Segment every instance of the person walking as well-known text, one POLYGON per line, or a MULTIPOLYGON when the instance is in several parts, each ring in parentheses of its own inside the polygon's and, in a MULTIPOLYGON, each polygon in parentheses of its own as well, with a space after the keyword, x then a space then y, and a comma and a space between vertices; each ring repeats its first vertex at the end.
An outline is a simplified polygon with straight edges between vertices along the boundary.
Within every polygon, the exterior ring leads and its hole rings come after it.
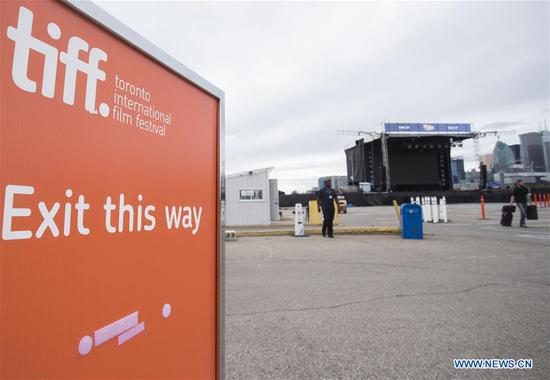
POLYGON ((324 182, 325 186, 318 193, 318 211, 320 212, 322 208, 323 217, 322 234, 324 237, 328 235, 329 238, 333 238, 333 222, 335 214, 335 207, 337 207, 337 194, 335 190, 331 186, 331 181, 332 180, 328 179, 324 182))
POLYGON ((524 228, 528 227, 525 222, 526 218, 526 210, 527 206, 530 202, 529 195, 529 190, 524 184, 523 180, 518 180, 512 192, 512 195, 510 201, 511 204, 515 203, 520 212, 520 227, 524 228))

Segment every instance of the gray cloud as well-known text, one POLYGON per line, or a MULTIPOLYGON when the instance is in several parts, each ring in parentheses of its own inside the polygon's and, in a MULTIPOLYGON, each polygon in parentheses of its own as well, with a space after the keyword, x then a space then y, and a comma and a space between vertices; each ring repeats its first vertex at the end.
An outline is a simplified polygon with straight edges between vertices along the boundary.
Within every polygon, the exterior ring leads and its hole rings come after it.
POLYGON ((487 130, 496 131, 514 128, 519 127, 523 129, 525 127, 526 123, 521 121, 500 121, 496 122, 491 122, 486 124, 479 128, 479 130, 484 131, 489 131, 487 130))
MULTIPOLYGON (((383 121, 454 122, 472 122, 476 128, 515 130, 519 133, 537 129, 544 119, 549 119, 549 6, 547 2, 456 2, 264 3, 140 3, 100 2, 101 6, 191 68, 224 90, 227 98, 227 168, 229 172, 273 165, 283 190, 304 189, 314 186, 319 175, 345 174, 344 147, 353 144, 354 136, 336 136, 337 129, 379 130, 383 121)), ((471 142, 452 153, 463 156, 474 166, 471 142)), ((482 139, 482 154, 491 151, 496 139, 482 139)), ((517 136, 506 136, 501 140, 512 143, 517 141, 517 136)))

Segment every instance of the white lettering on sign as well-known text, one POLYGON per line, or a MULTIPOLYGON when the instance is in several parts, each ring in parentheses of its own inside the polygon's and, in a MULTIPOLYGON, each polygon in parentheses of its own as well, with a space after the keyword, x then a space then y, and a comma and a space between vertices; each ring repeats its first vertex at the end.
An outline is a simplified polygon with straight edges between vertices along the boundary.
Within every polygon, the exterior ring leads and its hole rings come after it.
POLYGON ((5 190, 4 203, 4 212, 3 219, 2 240, 9 240, 28 239, 32 237, 32 232, 28 230, 16 231, 12 231, 12 219, 16 217, 26 217, 31 215, 31 210, 27 208, 18 208, 14 207, 14 194, 31 195, 35 192, 33 186, 26 186, 8 185, 5 190))
POLYGON ((184 206, 186 207, 179 206, 176 210, 176 206, 172 206, 171 209, 165 207, 166 220, 168 229, 177 229, 181 226, 185 229, 193 228, 191 233, 194 235, 196 234, 200 226, 201 217, 202 213, 202 207, 194 207, 184 206))
MULTIPOLYGON (((155 228, 156 220, 152 213, 156 208, 152 205, 147 205, 144 210, 143 207, 140 203, 136 209, 136 218, 134 218, 134 206, 125 203, 125 195, 120 193, 118 208, 118 232, 121 233, 124 231, 125 220, 127 220, 127 230, 131 233, 134 229, 134 225, 136 225, 136 230, 139 231, 143 230, 150 231, 155 228), (143 219, 147 220, 148 224, 144 224, 142 228, 143 219)), ((108 196, 104 205, 105 215, 105 226, 107 231, 111 233, 117 232, 117 228, 114 227, 111 222, 111 213, 117 209, 116 205, 112 203, 112 197, 108 196)), ((138 202, 143 200, 141 193, 138 197, 138 202)))
MULTIPOLYGON (((17 27, 8 26, 7 33, 8 38, 15 42, 12 69, 12 77, 15 84, 21 89, 28 92, 36 93, 36 82, 28 77, 28 69, 31 50, 44 55, 44 66, 41 92, 44 97, 54 98, 58 58, 58 50, 54 47, 32 35, 33 19, 33 12, 24 7, 20 7, 19 12, 17 27)), ((85 110, 96 115, 96 93, 98 80, 105 81, 106 75, 99 67, 100 61, 107 61, 107 53, 98 48, 89 49, 88 42, 78 37, 74 36, 69 39, 67 51, 59 53, 59 60, 65 64, 63 103, 70 105, 74 105, 77 75, 78 71, 86 76, 85 110), (88 57, 89 62, 82 61, 79 57, 80 51, 89 53, 88 57)), ((47 28, 48 34, 52 39, 57 40, 61 37, 61 30, 57 24, 49 23, 47 28)), ((103 102, 100 107, 102 116, 106 117, 109 113, 109 106, 103 102)))
MULTIPOLYGON (((34 187, 30 186, 7 185, 5 189, 4 202, 4 208, 2 228, 2 240, 10 240, 31 239, 33 234, 28 230, 13 231, 12 226, 13 218, 20 217, 27 217, 31 215, 31 210, 27 208, 18 208, 14 206, 15 195, 24 196, 32 195, 35 191, 34 187)), ((38 209, 42 217, 42 221, 35 233, 35 238, 41 238, 48 230, 55 237, 59 236, 59 229, 57 224, 54 219, 60 208, 60 202, 55 202, 50 206, 41 200, 38 204, 38 209)), ((77 203, 73 206, 77 213, 77 230, 82 235, 88 235, 90 230, 84 226, 84 211, 89 210, 91 206, 85 202, 84 195, 79 195, 77 203)), ((71 229, 71 214, 72 206, 70 202, 65 203, 63 225, 64 236, 69 236, 71 229)), ((73 195, 70 188, 65 193, 66 197, 69 198, 73 195)))
MULTIPOLYGON (((47 98, 54 98, 56 85, 58 64, 59 60, 65 67, 62 99, 64 103, 73 107, 75 103, 77 78, 82 78, 82 74, 86 77, 85 110, 92 114, 99 114, 106 119, 111 114, 111 120, 127 126, 134 126, 136 130, 147 132, 157 136, 166 137, 168 128, 173 122, 171 112, 161 111, 156 105, 151 102, 152 98, 151 92, 142 85, 137 85, 115 73, 113 85, 112 105, 102 101, 97 107, 96 97, 98 82, 105 82, 108 74, 99 67, 101 62, 107 62, 108 56, 105 51, 96 47, 91 47, 87 41, 77 36, 71 36, 68 40, 67 51, 60 51, 55 46, 33 36, 34 13, 29 9, 21 5, 18 15, 17 26, 8 26, 7 31, 8 38, 14 42, 12 69, 12 79, 16 86, 25 92, 37 93, 37 82, 29 76, 29 61, 35 52, 43 56, 43 66, 41 94, 47 98), (81 53, 88 53, 88 61, 80 60, 81 53)), ((48 35, 53 40, 60 40, 62 33, 60 26, 51 21, 46 27, 48 35)))
MULTIPOLYGON (((65 190, 65 201, 46 201, 33 199, 32 195, 35 194, 35 188, 31 186, 23 186, 10 184, 5 187, 4 196, 4 206, 2 218, 2 240, 21 240, 35 238, 40 239, 47 235, 57 238, 61 235, 61 226, 64 237, 70 237, 73 223, 76 218, 76 231, 81 235, 88 235, 92 232, 85 220, 93 207, 87 203, 83 194, 79 195, 76 203, 72 200, 73 192, 70 188, 65 190), (35 217, 26 221, 22 220, 32 215, 31 208, 17 207, 17 203, 30 204, 35 204, 41 218, 40 222, 34 225, 32 230, 22 228, 20 223, 36 223, 35 217), (22 219, 18 224, 18 229, 14 229, 14 219, 22 219)), ((132 204, 126 195, 122 193, 118 195, 118 202, 113 202, 113 197, 108 196, 100 209, 104 209, 104 229, 111 234, 129 232, 153 231, 157 225, 155 214, 157 206, 150 204, 142 204, 143 198, 142 194, 137 195, 137 204, 132 204)), ((188 231, 195 235, 199 232, 204 207, 190 206, 179 206, 165 205, 166 226, 167 230, 179 230, 188 231)))

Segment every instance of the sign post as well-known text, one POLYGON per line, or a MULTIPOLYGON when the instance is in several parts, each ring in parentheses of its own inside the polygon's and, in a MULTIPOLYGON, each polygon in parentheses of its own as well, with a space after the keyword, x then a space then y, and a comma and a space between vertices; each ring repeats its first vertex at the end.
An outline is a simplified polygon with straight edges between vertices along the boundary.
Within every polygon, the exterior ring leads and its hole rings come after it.
POLYGON ((223 254, 224 250, 221 206, 224 195, 224 93, 89 2, 44 0, 0 2, 1 17, 0 178, 0 211, 2 234, 0 242, 0 378, 143 378, 223 378, 223 254))

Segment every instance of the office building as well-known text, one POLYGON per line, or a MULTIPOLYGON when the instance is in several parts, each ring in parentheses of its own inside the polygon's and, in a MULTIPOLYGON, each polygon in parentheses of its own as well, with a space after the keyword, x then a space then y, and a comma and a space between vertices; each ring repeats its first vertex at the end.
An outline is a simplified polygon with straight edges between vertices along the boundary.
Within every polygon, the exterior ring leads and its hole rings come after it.
POLYGON ((453 184, 457 184, 466 180, 466 176, 464 166, 464 159, 461 157, 457 158, 452 158, 451 163, 451 168, 453 180, 453 184))
POLYGON ((543 141, 543 132, 532 132, 520 135, 520 150, 522 163, 527 171, 542 172, 546 171, 545 156, 543 141))

